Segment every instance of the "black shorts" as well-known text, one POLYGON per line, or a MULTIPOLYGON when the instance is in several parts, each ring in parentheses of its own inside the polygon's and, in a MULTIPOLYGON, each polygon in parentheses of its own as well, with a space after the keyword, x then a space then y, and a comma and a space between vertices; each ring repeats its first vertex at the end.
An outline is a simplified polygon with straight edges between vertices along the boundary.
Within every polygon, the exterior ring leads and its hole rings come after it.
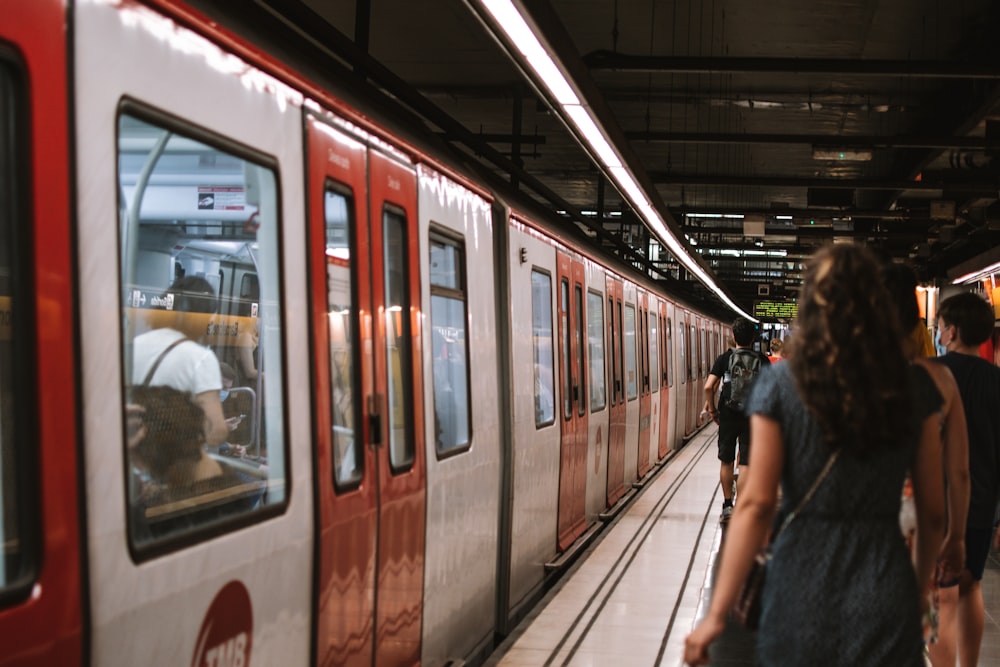
POLYGON ((992 529, 975 528, 967 526, 966 531, 966 568, 972 575, 977 582, 982 579, 991 546, 994 530, 992 529))
POLYGON ((719 412, 719 426, 718 459, 724 463, 732 463, 736 457, 737 442, 739 445, 739 465, 747 465, 750 447, 750 433, 749 418, 738 412, 724 405, 720 405, 719 412))

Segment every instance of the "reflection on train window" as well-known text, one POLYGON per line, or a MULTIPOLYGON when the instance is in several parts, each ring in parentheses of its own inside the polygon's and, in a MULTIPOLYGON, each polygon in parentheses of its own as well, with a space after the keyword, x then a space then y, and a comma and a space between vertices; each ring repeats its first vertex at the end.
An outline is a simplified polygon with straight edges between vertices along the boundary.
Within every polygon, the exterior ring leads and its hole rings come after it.
POLYGON ((625 347, 626 379, 627 399, 631 400, 637 397, 638 393, 637 372, 636 343, 636 314, 635 307, 630 304, 626 304, 625 308, 624 325, 625 329, 624 334, 625 347))
POLYGON ((536 427, 544 426, 554 422, 553 338, 552 325, 551 276, 533 269, 531 276, 532 306, 532 325, 535 421, 536 427))
POLYGON ((333 189, 326 189, 324 201, 325 231, 325 253, 327 284, 327 325, 330 359, 331 417, 334 484, 339 491, 359 485, 362 475, 364 458, 357 427, 360 422, 358 415, 360 404, 354 399, 359 394, 358 383, 357 315, 353 308, 351 224, 354 216, 353 201, 346 195, 333 189))
POLYGON ((571 344, 571 333, 569 327, 569 283, 565 278, 560 281, 560 304, 559 308, 560 318, 560 328, 562 340, 561 348, 562 352, 561 359, 561 373, 563 380, 562 386, 563 404, 563 417, 568 420, 572 417, 572 382, 571 373, 572 367, 571 344))
POLYGON ((648 341, 649 339, 649 347, 650 391, 655 392, 659 390, 659 383, 660 369, 658 351, 659 342, 657 324, 658 318, 654 311, 652 318, 647 314, 647 321, 649 328, 648 341))
POLYGON ((598 293, 588 291, 587 298, 587 325, 590 377, 590 407, 591 411, 604 409, 606 405, 606 389, 604 343, 604 317, 602 296, 598 293))
POLYGON ((431 232, 429 243, 430 253, 430 275, 433 378, 436 450, 441 455, 467 448, 470 442, 470 403, 468 388, 468 342, 466 332, 466 291, 464 242, 431 232))
POLYGON ((406 220, 403 214, 393 209, 383 210, 383 255, 385 298, 385 339, 387 367, 388 413, 389 426, 388 436, 390 467, 395 474, 412 468, 415 456, 412 411, 412 368, 410 324, 410 307, 408 289, 409 265, 407 251, 406 220))
POLYGON ((27 287, 20 279, 22 268, 17 265, 16 230, 31 228, 25 196, 29 191, 26 179, 30 169, 25 158, 25 92, 20 76, 0 60, 0 193, 0 594, 11 591, 20 584, 30 584, 36 564, 32 551, 33 543, 27 532, 29 526, 40 525, 36 517, 37 507, 23 485, 32 478, 27 469, 28 446, 35 442, 20 431, 29 425, 27 421, 18 419, 23 407, 18 397, 30 396, 25 386, 25 377, 30 377, 27 369, 18 368, 19 364, 27 360, 27 354, 15 354, 15 350, 27 334, 22 327, 14 327, 15 290, 27 287))
POLYGON ((127 114, 119 118, 118 157, 124 377, 127 384, 123 408, 127 444, 130 541, 137 547, 212 526, 241 525, 237 519, 286 501, 279 252, 278 192, 274 171, 181 133, 127 114))

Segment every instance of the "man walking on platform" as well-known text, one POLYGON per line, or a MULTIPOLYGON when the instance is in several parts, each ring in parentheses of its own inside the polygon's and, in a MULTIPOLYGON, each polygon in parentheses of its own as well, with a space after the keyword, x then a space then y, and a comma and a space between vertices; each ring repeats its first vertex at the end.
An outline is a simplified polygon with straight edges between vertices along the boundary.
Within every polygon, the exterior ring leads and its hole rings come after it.
POLYGON ((941 344, 948 352, 937 359, 951 370, 957 383, 964 407, 967 425, 971 494, 966 525, 966 562, 959 579, 949 588, 943 584, 939 590, 940 616, 939 641, 929 647, 934 666, 954 667, 956 654, 962 667, 977 665, 984 631, 985 613, 981 582, 992 539, 1000 491, 1000 368, 979 357, 979 346, 992 336, 995 321, 993 309, 978 295, 968 292, 946 298, 938 309, 938 330, 941 344))
POLYGON ((716 359, 704 387, 705 401, 704 411, 719 425, 718 457, 721 463, 720 480, 724 497, 721 521, 728 521, 733 511, 733 498, 734 465, 738 441, 741 472, 737 486, 741 488, 747 471, 750 446, 749 418, 744 412, 751 385, 762 366, 771 365, 767 356, 751 349, 756 333, 753 323, 741 318, 733 322, 732 331, 736 347, 725 352, 716 359), (722 387, 716 409, 716 394, 721 380, 722 387))

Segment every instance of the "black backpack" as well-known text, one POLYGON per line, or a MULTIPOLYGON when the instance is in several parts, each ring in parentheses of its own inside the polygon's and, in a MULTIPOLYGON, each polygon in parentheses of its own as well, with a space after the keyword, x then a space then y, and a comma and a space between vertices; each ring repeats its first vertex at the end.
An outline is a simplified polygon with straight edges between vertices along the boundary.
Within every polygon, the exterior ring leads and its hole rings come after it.
POLYGON ((730 392, 728 402, 729 407, 742 412, 745 408, 752 384, 760 369, 761 363, 761 356, 752 350, 743 348, 736 348, 731 351, 727 372, 730 382, 730 392))

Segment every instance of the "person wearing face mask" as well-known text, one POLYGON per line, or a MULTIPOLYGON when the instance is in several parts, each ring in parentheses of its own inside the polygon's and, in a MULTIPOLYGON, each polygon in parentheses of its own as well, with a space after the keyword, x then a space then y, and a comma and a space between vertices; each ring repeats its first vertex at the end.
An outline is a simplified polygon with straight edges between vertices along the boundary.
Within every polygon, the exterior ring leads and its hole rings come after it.
POLYGON ((956 652, 961 666, 978 664, 985 620, 985 612, 981 582, 989 552, 1000 493, 1000 388, 1000 369, 979 356, 979 347, 992 336, 995 319, 992 307, 978 294, 966 292, 945 299, 940 305, 938 313, 938 341, 947 353, 935 360, 949 368, 956 380, 964 407, 967 427, 971 492, 965 532, 966 552, 965 566, 954 586, 940 589, 941 622, 938 642, 930 646, 930 655, 934 666, 955 665, 956 652))

